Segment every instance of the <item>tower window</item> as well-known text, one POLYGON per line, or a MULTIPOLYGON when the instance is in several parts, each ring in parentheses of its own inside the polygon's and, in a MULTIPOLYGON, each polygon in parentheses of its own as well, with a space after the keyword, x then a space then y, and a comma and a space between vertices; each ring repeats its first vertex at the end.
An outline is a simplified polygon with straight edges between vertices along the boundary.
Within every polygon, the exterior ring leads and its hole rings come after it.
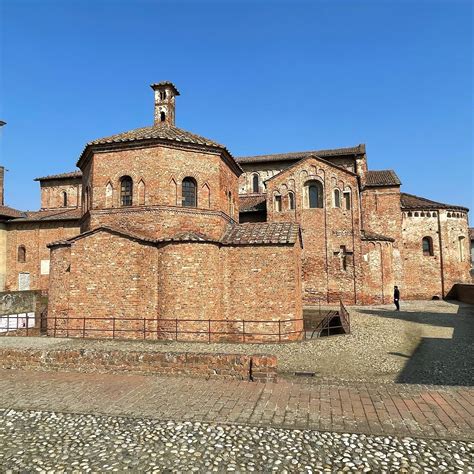
POLYGON ((162 100, 166 99, 166 91, 160 91, 160 99, 162 100))
POLYGON ((433 242, 431 237, 424 237, 422 240, 422 245, 423 255, 426 256, 432 256, 434 255, 433 250, 433 242))
POLYGON ((131 206, 133 202, 133 182, 132 178, 128 176, 125 176, 121 178, 121 195, 120 193, 121 206, 131 206))
POLYGON ((197 190, 196 182, 193 178, 187 177, 182 182, 182 205, 185 207, 197 207, 197 195, 196 188, 197 190))
POLYGON ((166 116, 165 112, 161 111, 160 114, 160 121, 163 122, 165 121, 166 117, 166 116))
POLYGON ((316 180, 311 180, 313 181, 308 181, 305 185, 306 203, 308 208, 323 208, 323 186, 321 182, 316 180))
POLYGON ((258 174, 254 174, 252 178, 252 192, 254 193, 258 193, 259 191, 259 178, 258 174))
POLYGON ((19 263, 25 263, 26 261, 26 250, 25 246, 22 245, 18 247, 18 251, 17 260, 19 263))

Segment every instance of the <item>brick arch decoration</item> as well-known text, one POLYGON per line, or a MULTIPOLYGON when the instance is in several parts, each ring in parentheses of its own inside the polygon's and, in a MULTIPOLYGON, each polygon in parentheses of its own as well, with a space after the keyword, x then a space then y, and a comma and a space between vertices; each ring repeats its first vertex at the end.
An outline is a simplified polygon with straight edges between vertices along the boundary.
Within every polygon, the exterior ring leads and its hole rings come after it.
POLYGON ((177 181, 173 175, 169 180, 168 183, 169 194, 168 199, 168 203, 173 206, 177 206, 178 204, 178 186, 177 181))
POLYGON ((212 208, 211 207, 211 192, 209 184, 206 181, 201 187, 201 192, 199 196, 198 194, 198 207, 212 208))
POLYGON ((109 179, 105 187, 105 200, 104 200, 106 208, 110 208, 114 206, 114 188, 112 183, 109 179))
POLYGON ((138 196, 137 203, 139 205, 145 205, 146 193, 146 186, 144 181, 142 177, 138 182, 137 187, 137 198, 138 196))

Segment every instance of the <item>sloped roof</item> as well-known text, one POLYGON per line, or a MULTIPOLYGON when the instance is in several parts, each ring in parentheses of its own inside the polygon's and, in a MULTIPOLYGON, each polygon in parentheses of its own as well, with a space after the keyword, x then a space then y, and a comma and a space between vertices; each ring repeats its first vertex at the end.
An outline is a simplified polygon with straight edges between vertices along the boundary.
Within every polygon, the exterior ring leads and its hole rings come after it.
POLYGON ((97 146, 129 144, 147 144, 150 142, 157 141, 189 145, 193 145, 210 148, 224 152, 239 172, 243 171, 225 146, 214 141, 201 136, 179 128, 165 124, 157 124, 159 125, 139 128, 91 141, 86 146, 82 152, 77 164, 78 167, 86 155, 89 148, 97 146))
POLYGON ((0 217, 5 217, 16 218, 24 216, 24 213, 8 206, 6 206, 0 205, 0 217))
POLYGON ((269 244, 293 244, 297 242, 299 230, 299 225, 294 223, 278 223, 274 222, 270 223, 247 223, 235 225, 229 225, 221 241, 223 244, 234 245, 269 244))
POLYGON ((406 193, 400 193, 401 197, 401 205, 402 209, 452 209, 457 210, 468 211, 469 209, 465 207, 437 202, 418 196, 406 193))
POLYGON ((207 237, 206 235, 195 232, 187 232, 179 233, 173 236, 158 239, 152 238, 145 233, 114 226, 101 226, 65 240, 61 240, 48 244, 48 247, 51 247, 61 245, 69 245, 73 242, 100 232, 106 232, 126 237, 141 242, 155 244, 166 242, 214 242, 218 243, 220 241, 207 237))
POLYGON ((62 173, 54 175, 50 175, 36 178, 33 180, 38 181, 56 180, 63 179, 69 179, 80 178, 82 177, 82 173, 79 169, 75 171, 62 173))
POLYGON ((241 164, 262 162, 285 161, 293 161, 302 159, 312 155, 316 155, 322 157, 330 157, 355 154, 362 154, 366 152, 365 144, 360 144, 359 146, 353 147, 330 149, 308 151, 273 154, 250 156, 243 156, 235 158, 237 162, 241 164))
POLYGON ((357 176, 355 173, 343 167, 338 166, 333 163, 318 156, 314 155, 309 155, 304 158, 296 162, 284 169, 280 172, 265 180, 264 182, 267 183, 284 175, 291 172, 291 171, 299 166, 304 162, 311 159, 316 159, 316 160, 329 166, 330 167, 335 168, 340 172, 349 174, 353 176, 357 176))
POLYGON ((239 195, 239 212, 253 212, 264 211, 266 208, 266 193, 261 193, 259 194, 239 195))
POLYGON ((54 209, 50 210, 30 211, 26 211, 22 216, 18 218, 13 220, 12 222, 25 222, 48 221, 75 220, 79 220, 82 216, 82 210, 79 208, 71 208, 67 209, 54 209))
POLYGON ((154 244, 170 242, 208 242, 226 245, 278 244, 293 244, 297 242, 299 230, 299 225, 292 223, 250 223, 246 224, 229 224, 223 237, 219 240, 207 237, 206 235, 195 232, 187 232, 181 233, 168 237, 155 239, 136 231, 131 231, 118 227, 102 226, 68 239, 49 243, 48 247, 63 245, 69 245, 73 242, 102 231, 121 235, 141 242, 154 244))
POLYGON ((117 134, 91 141, 87 145, 93 145, 115 143, 132 142, 136 141, 158 139, 193 144, 198 145, 209 146, 226 150, 226 147, 214 141, 173 126, 163 125, 155 125, 157 126, 144 127, 117 134))
POLYGON ((361 240, 368 241, 385 241, 394 242, 395 240, 393 238, 379 234, 373 232, 362 230, 361 233, 361 240))
POLYGON ((372 170, 367 172, 366 176, 366 180, 365 187, 388 186, 400 186, 401 182, 396 174, 393 170, 372 170))

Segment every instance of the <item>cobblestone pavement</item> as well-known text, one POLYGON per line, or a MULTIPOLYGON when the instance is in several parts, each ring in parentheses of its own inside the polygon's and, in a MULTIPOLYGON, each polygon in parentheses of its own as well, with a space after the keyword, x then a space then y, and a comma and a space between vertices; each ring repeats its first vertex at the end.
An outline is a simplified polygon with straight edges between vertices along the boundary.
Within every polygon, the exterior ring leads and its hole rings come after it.
POLYGON ((309 473, 318 472, 370 472, 383 473, 460 472, 472 473, 474 444, 466 442, 371 436, 236 425, 222 425, 210 423, 164 421, 111 416, 70 414, 8 410, 0 413, 0 464, 2 472, 122 472, 128 470, 135 472, 287 472, 309 473))
POLYGON ((340 385, 295 383, 285 380, 275 383, 262 384, 230 380, 210 380, 175 377, 38 372, 0 370, 0 408, 7 409, 49 411, 117 416, 123 415, 150 419, 201 422, 232 423, 280 428, 294 428, 326 431, 463 440, 470 442, 473 438, 474 416, 474 389, 461 387, 438 387, 386 384, 352 384, 340 385))

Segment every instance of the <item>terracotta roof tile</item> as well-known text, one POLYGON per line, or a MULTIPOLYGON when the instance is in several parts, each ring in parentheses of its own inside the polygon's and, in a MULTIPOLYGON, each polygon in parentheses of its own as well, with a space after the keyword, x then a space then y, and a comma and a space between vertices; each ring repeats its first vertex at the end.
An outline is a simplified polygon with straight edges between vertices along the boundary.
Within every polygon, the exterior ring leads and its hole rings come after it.
POLYGON ((82 216, 82 210, 79 208, 71 208, 69 209, 58 209, 50 210, 30 211, 26 211, 22 217, 16 219, 12 222, 39 221, 50 221, 73 220, 79 220, 82 216))
POLYGON ((270 244, 293 244, 297 242, 299 229, 299 225, 294 223, 246 223, 237 225, 229 225, 221 241, 223 244, 232 245, 270 244))
POLYGON ((81 178, 83 173, 79 170, 75 170, 77 171, 68 172, 54 175, 50 175, 48 176, 35 178, 35 181, 44 181, 49 180, 66 179, 81 178))
POLYGON ((465 207, 454 205, 442 203, 430 200, 425 198, 410 194, 406 193, 401 193, 401 205, 402 209, 453 209, 457 210, 468 211, 469 209, 465 207))
POLYGON ((240 212, 255 212, 262 211, 266 210, 266 196, 265 192, 260 194, 239 195, 239 208, 240 212))
POLYGON ((376 171, 368 171, 366 176, 366 180, 365 187, 380 186, 400 186, 401 182, 396 174, 393 170, 378 170, 376 171))
POLYGON ((7 217, 16 218, 24 216, 24 213, 8 206, 6 206, 0 205, 0 217, 7 217))
POLYGON ((132 142, 137 141, 159 139, 199 145, 209 146, 222 149, 226 149, 223 145, 203 137, 173 126, 163 125, 159 125, 155 126, 140 128, 125 132, 102 138, 89 142, 88 145, 94 145, 114 143, 132 142))
POLYGON ((236 157, 236 161, 240 164, 251 163, 275 161, 293 161, 302 159, 312 155, 316 155, 320 157, 326 157, 346 155, 357 154, 361 154, 365 153, 365 144, 360 144, 359 146, 353 147, 333 149, 318 150, 286 153, 249 156, 236 157))

